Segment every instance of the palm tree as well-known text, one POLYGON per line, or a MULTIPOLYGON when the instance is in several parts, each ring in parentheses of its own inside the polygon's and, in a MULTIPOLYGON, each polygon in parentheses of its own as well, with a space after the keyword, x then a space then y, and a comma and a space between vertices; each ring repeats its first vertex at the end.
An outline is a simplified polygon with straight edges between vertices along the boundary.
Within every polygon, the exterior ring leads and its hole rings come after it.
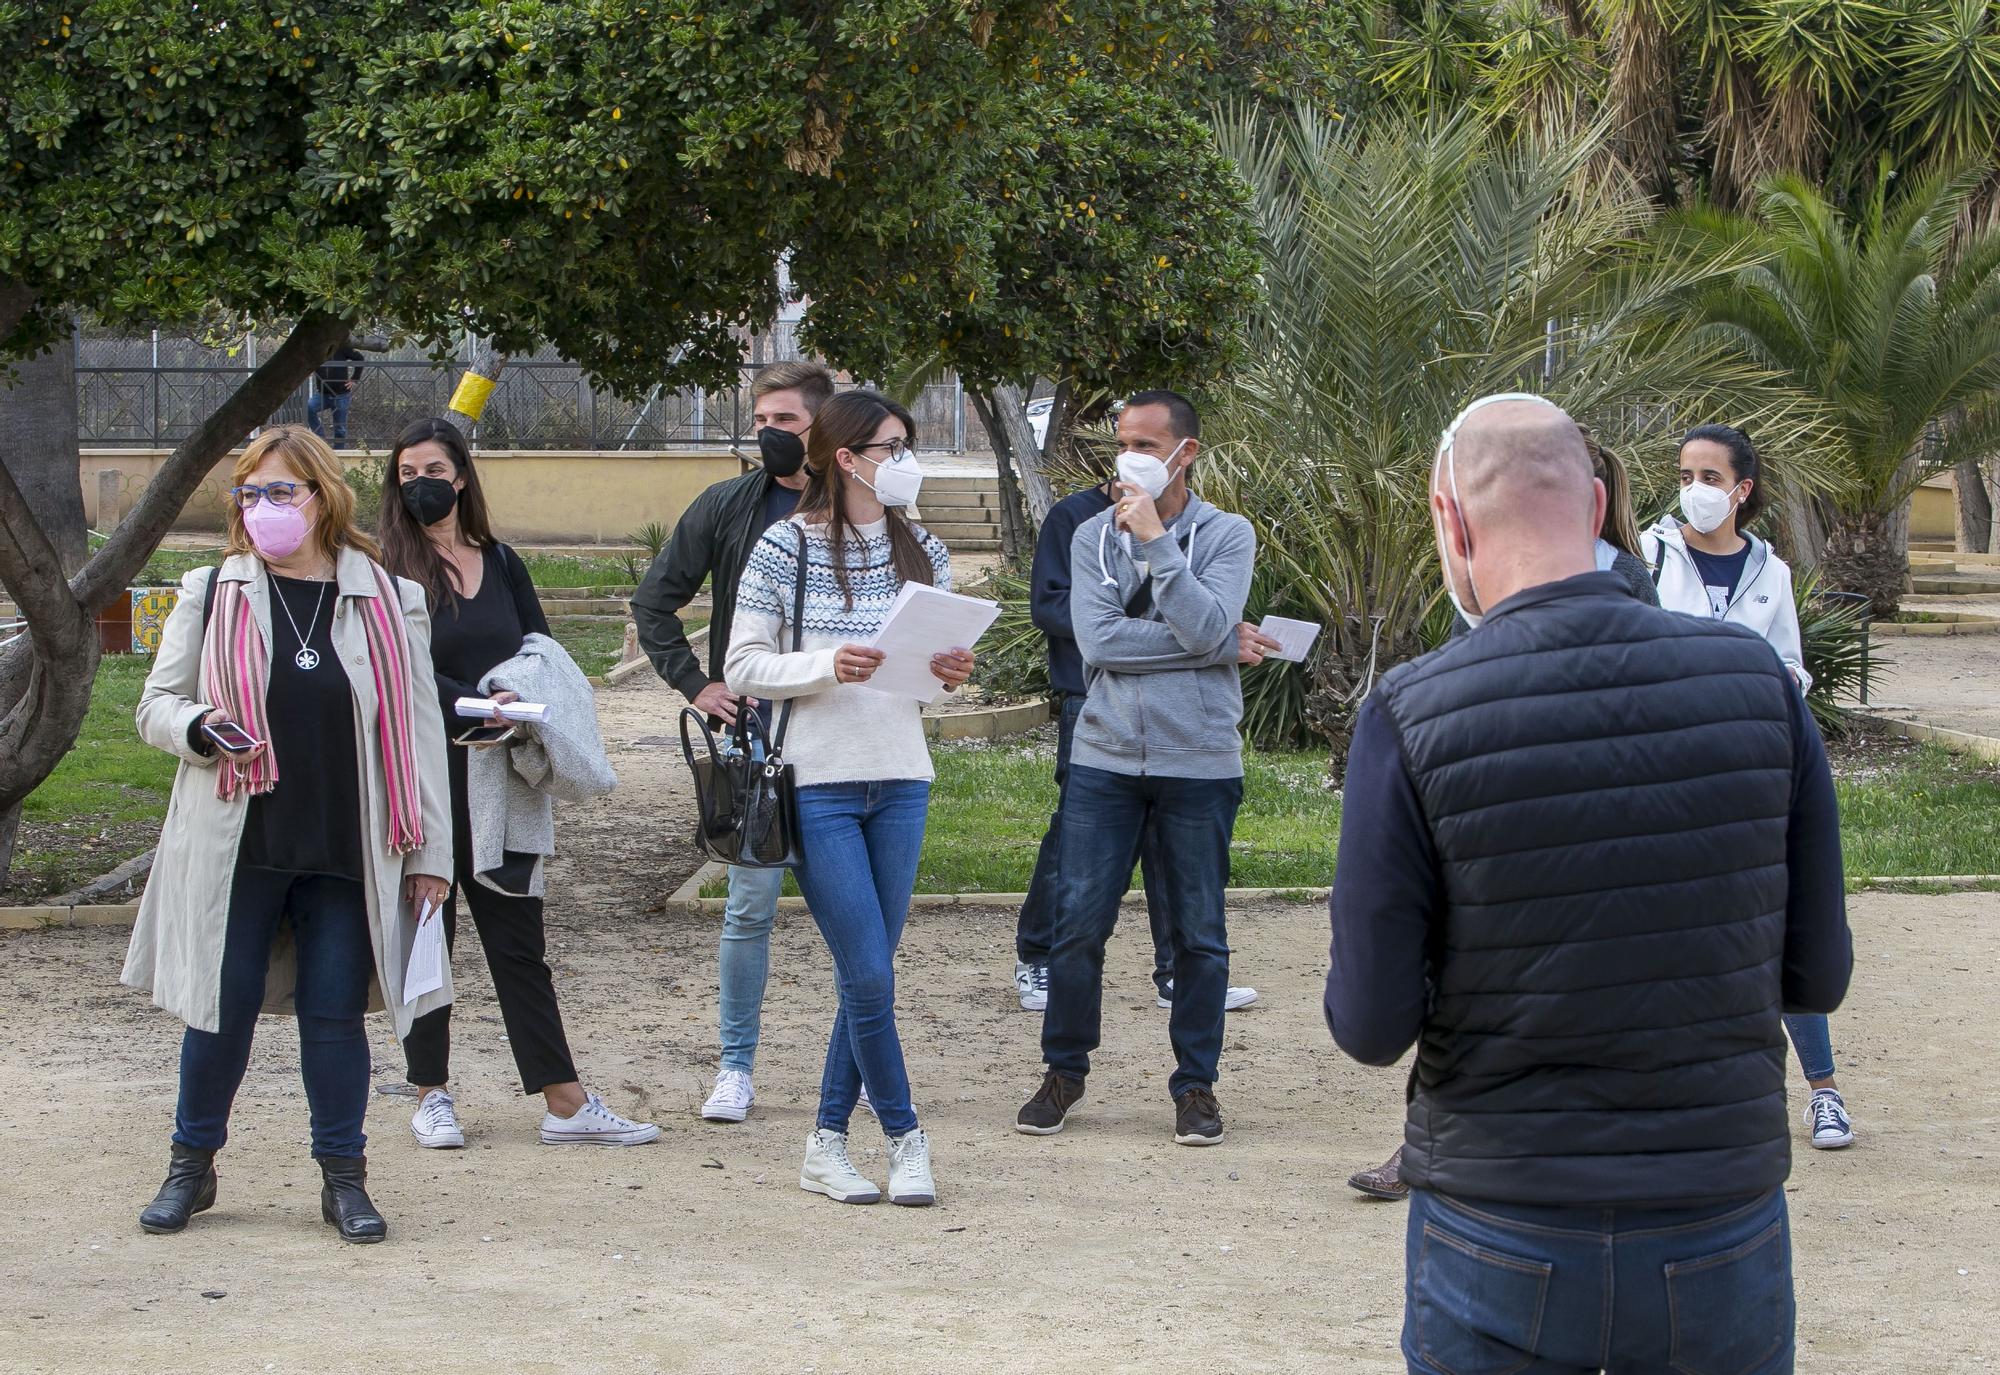
MULTIPOLYGON (((1781 178, 1767 185, 1751 218, 1695 210, 1677 218, 1667 233, 1687 246, 1702 240, 1731 255, 1749 246, 1761 260, 1698 295, 1700 313, 1715 332, 1823 407, 1836 448, 1825 456, 1849 481, 1824 507, 1824 578, 1837 589, 1869 595, 1877 616, 1894 614, 1906 583, 1909 499, 1925 478, 2000 448, 2000 231, 1955 235, 1964 200, 1978 188, 1982 175, 1925 175, 1892 197, 1885 169, 1872 196, 1850 217, 1800 177, 1781 178)), ((1801 555, 1814 553, 1808 534, 1801 555)))
POLYGON ((1246 362, 1212 401, 1205 432, 1218 439, 1198 473, 1203 496, 1254 521, 1272 609, 1325 625, 1305 711, 1342 758, 1353 711, 1375 675, 1423 648, 1420 628, 1440 596, 1426 494, 1437 435, 1462 404, 1486 391, 1531 388, 1558 400, 1614 444, 1654 439, 1691 414, 1775 415, 1764 373, 1679 310, 1685 292, 1749 262, 1650 256, 1636 241, 1652 209, 1642 190, 1603 171, 1601 129, 1543 140, 1508 136, 1480 118, 1379 120, 1361 131, 1305 109, 1286 123, 1251 115, 1221 117, 1217 138, 1251 185, 1264 240, 1266 299, 1251 321, 1246 362))

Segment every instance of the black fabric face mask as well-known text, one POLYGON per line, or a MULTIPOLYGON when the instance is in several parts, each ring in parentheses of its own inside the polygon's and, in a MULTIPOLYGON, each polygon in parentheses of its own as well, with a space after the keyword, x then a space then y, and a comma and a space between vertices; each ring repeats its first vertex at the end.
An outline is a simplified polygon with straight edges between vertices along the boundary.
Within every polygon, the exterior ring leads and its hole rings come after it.
POLYGON ((401 499, 407 511, 424 526, 431 526, 445 519, 454 509, 459 495, 451 482, 443 478, 419 477, 402 483, 400 489, 401 499))
POLYGON ((778 479, 796 474, 803 464, 806 452, 804 441, 795 433, 767 425, 758 431, 757 438, 760 455, 766 472, 778 479))

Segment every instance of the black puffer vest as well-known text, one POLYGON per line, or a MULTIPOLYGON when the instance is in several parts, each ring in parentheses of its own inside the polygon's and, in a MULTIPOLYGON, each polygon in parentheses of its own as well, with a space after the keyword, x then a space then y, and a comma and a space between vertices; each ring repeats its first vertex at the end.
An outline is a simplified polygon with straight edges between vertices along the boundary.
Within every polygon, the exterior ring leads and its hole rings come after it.
POLYGON ((1433 994, 1414 1070, 1402 1171, 1412 1184, 1463 1197, 1546 1205, 1676 1205, 1771 1190, 1790 1170, 1780 986, 1787 903, 1787 837, 1794 753, 1789 698, 1795 690, 1770 645, 1741 628, 1642 606, 1615 574, 1592 573, 1526 591, 1502 604, 1480 629, 1386 675, 1375 690, 1392 723, 1436 846, 1449 907, 1432 937, 1433 994))

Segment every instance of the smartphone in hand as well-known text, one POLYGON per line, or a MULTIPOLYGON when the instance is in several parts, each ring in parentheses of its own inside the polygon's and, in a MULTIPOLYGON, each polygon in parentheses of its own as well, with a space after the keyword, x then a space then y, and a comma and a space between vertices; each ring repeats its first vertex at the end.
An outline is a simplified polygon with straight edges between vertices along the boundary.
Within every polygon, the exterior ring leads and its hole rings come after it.
POLYGON ((234 722, 225 720, 201 725, 201 732, 218 747, 230 754, 243 754, 258 748, 262 743, 234 722))
POLYGON ((463 746, 484 748, 499 744, 511 739, 516 733, 514 725, 498 726, 489 723, 473 727, 463 732, 454 739, 454 743, 463 746))

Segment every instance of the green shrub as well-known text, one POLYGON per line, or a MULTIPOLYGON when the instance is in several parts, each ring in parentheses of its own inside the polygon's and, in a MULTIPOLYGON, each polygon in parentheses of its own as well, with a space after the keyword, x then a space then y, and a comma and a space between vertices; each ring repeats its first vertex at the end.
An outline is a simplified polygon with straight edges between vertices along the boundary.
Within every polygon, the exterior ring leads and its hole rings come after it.
POLYGON ((1817 574, 1796 581, 1795 594, 1805 667, 1814 680, 1806 700, 1824 735, 1841 737, 1852 727, 1845 700, 1858 695, 1869 654, 1868 604, 1865 595, 1822 591, 1817 574))
POLYGON ((345 480, 354 493, 356 500, 355 520, 358 525, 372 535, 377 534, 387 470, 386 457, 372 457, 348 464, 344 471, 345 480))

